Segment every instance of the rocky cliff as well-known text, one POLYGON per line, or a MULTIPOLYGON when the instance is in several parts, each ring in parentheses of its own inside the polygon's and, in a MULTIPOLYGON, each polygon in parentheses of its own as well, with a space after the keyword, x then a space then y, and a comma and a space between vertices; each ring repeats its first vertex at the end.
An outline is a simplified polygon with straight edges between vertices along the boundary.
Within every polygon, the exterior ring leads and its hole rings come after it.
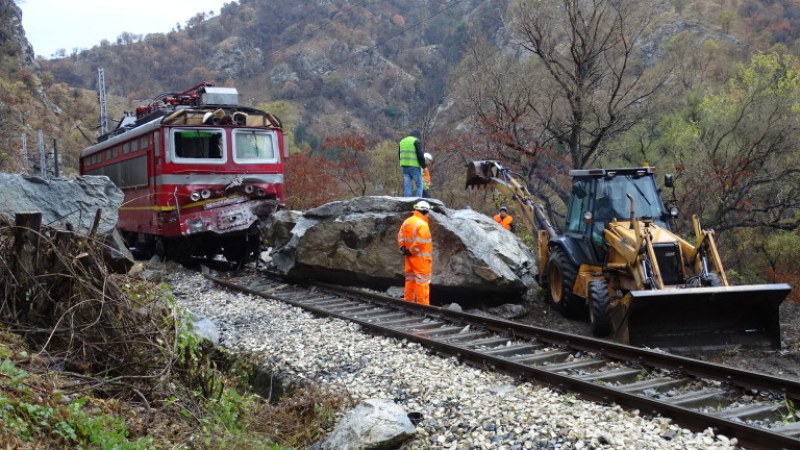
POLYGON ((10 78, 18 72, 25 69, 33 71, 38 70, 34 55, 34 51, 27 39, 22 24, 22 12, 14 0, 0 0, 0 50, 3 56, 0 60, 0 77, 10 78))

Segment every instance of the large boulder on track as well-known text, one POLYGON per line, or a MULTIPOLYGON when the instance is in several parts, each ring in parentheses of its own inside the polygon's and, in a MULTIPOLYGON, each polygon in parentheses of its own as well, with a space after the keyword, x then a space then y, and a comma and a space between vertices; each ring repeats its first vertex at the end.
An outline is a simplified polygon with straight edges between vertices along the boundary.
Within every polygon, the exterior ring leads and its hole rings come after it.
MULTIPOLYGON (((280 211, 272 217, 267 237, 273 247, 271 263, 273 269, 295 280, 312 279, 339 284, 363 286, 378 289, 404 285, 403 258, 396 246, 397 233, 401 224, 411 213, 415 198, 376 196, 329 203, 307 211, 280 211)), ((534 255, 514 234, 502 228, 489 217, 469 209, 453 210, 445 207, 441 201, 426 198, 432 206, 430 225, 434 248, 431 293, 432 303, 442 304, 455 301, 476 300, 499 302, 515 301, 522 297, 533 282, 536 271, 534 255)))

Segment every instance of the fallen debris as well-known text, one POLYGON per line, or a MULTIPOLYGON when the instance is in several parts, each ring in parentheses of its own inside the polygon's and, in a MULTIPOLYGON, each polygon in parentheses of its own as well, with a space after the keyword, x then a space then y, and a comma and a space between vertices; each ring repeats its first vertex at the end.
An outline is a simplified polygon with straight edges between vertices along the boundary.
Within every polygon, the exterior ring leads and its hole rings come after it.
MULTIPOLYGON (((415 199, 395 197, 359 197, 351 200, 330 203, 305 212, 281 211, 272 218, 268 238, 273 246, 271 264, 274 270, 294 279, 312 279, 341 284, 358 285, 382 290, 403 284, 403 259, 396 246, 397 232, 402 222, 410 213, 415 199)), ((453 210, 446 208, 440 201, 432 199, 431 232, 434 240, 433 273, 431 291, 434 302, 444 303, 474 299, 496 299, 498 304, 521 298, 534 281, 535 259, 529 249, 513 234, 503 229, 489 217, 469 209, 453 210)))

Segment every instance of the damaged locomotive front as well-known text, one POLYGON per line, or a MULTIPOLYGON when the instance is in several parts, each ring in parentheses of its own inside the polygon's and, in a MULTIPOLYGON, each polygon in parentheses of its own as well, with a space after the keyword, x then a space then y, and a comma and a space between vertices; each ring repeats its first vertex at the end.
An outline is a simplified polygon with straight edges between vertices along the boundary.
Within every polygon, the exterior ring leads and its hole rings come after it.
POLYGON ((269 112, 240 105, 236 88, 215 86, 211 83, 203 83, 179 93, 165 93, 123 118, 116 129, 98 138, 98 142, 81 151, 80 174, 108 176, 125 194, 125 201, 120 209, 118 227, 129 246, 144 256, 156 254, 163 258, 180 259, 190 256, 212 257, 221 253, 228 261, 244 262, 257 256, 261 248, 262 224, 284 204, 284 162, 287 152, 280 120, 269 112))

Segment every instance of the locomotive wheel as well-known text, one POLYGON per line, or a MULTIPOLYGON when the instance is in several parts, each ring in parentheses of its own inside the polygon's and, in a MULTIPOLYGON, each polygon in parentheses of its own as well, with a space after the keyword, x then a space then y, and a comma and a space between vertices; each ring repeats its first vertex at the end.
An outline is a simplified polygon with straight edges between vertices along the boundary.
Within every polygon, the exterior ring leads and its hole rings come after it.
POLYGON ((240 265, 247 261, 247 250, 244 241, 239 240, 239 241, 231 239, 227 241, 223 250, 223 255, 228 262, 236 263, 240 265))
POLYGON ((153 254, 157 256, 163 261, 165 260, 166 256, 166 244, 163 238, 157 237, 155 240, 153 247, 153 254))
POLYGON ((608 282, 604 280, 593 280, 589 282, 589 295, 588 299, 591 329, 593 335, 597 337, 606 337, 611 333, 612 329, 611 322, 610 299, 608 292, 608 282))
POLYGON ((571 262, 560 248, 553 248, 550 253, 547 270, 548 278, 548 289, 545 289, 548 300, 554 307, 558 311, 563 315, 569 318, 577 318, 585 314, 585 303, 571 292, 577 275, 577 269, 571 262))
POLYGON ((244 234, 238 237, 232 237, 227 239, 224 243, 223 254, 228 261, 237 263, 240 266, 245 263, 258 259, 261 249, 262 241, 260 229, 258 228, 257 224, 253 224, 244 234))

